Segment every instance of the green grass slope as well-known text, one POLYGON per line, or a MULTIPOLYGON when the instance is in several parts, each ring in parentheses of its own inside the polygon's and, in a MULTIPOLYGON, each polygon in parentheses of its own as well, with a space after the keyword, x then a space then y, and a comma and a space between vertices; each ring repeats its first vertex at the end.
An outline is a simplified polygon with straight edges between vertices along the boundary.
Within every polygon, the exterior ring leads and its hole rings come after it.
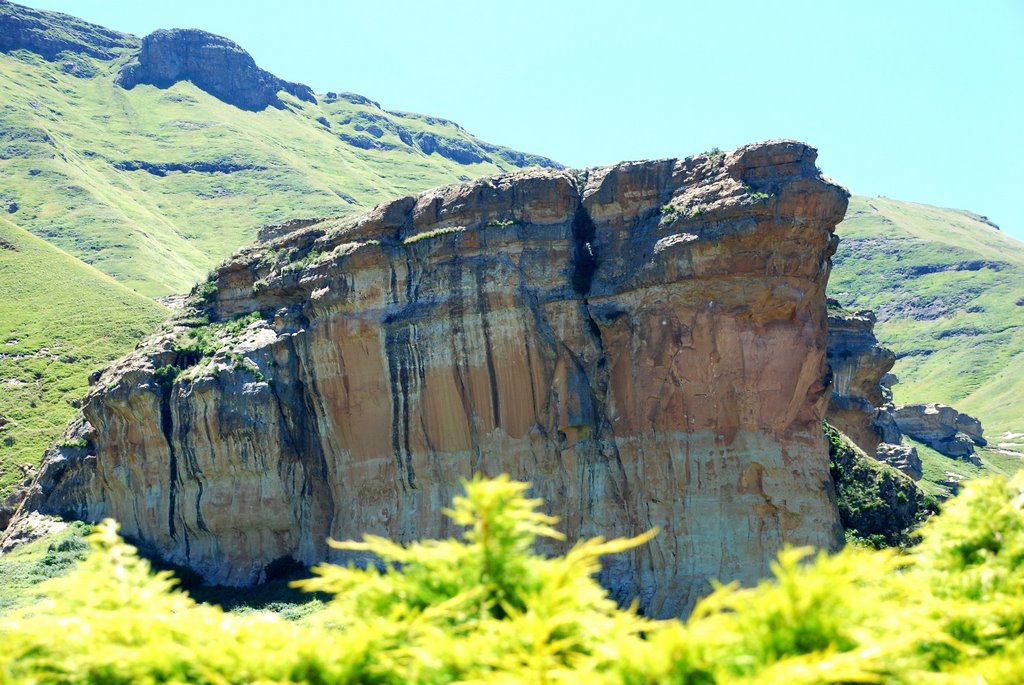
POLYGON ((888 199, 854 196, 845 220, 836 229, 841 238, 830 282, 830 294, 847 307, 875 309, 879 317, 876 332, 881 342, 895 350, 898 360, 894 371, 901 381, 894 389, 896 403, 942 402, 980 418, 992 447, 980 455, 994 471, 1007 471, 1020 459, 998 451, 1024 453, 1024 426, 1024 244, 1002 233, 981 217, 968 212, 888 199))
POLYGON ((0 330, 0 415, 7 421, 0 430, 0 502, 22 475, 17 466, 24 463, 38 464, 46 445, 58 438, 75 410, 70 403, 86 394, 88 373, 130 350, 134 343, 166 317, 168 310, 0 217, 0 330))
MULTIPOLYGON (((221 259, 254 238, 257 227, 301 217, 324 217, 365 210, 379 201, 428 188, 551 161, 482 142, 451 121, 421 115, 386 111, 367 98, 347 93, 320 95, 314 104, 280 93, 284 108, 251 113, 226 104, 185 81, 163 90, 144 84, 127 91, 114 83, 115 76, 136 51, 137 37, 117 33, 114 47, 99 49, 88 24, 60 14, 32 11, 48 41, 67 41, 73 48, 50 61, 37 50, 0 48, 0 212, 8 208, 10 220, 148 296, 185 292, 221 259)), ((0 15, 25 14, 28 9, 0 1, 0 15)))

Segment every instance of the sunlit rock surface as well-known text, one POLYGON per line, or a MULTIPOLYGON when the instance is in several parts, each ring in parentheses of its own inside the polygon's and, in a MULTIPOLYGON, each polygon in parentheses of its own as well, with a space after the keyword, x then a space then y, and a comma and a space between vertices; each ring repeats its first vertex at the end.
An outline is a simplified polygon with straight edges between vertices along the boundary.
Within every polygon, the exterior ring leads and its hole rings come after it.
POLYGON ((638 597, 643 611, 660 616, 685 614, 714 578, 754 583, 784 543, 832 548, 841 540, 821 425, 827 402, 825 288, 835 244, 833 228, 844 215, 848 193, 819 174, 813 148, 783 140, 685 159, 627 163, 589 171, 539 170, 449 187, 383 204, 362 218, 319 222, 242 251, 218 270, 200 305, 214 323, 260 311, 252 324, 215 324, 204 332, 220 351, 191 349, 187 327, 151 340, 102 375, 83 405, 84 423, 49 458, 28 507, 93 520, 113 515, 129 536, 218 583, 258 582, 269 562, 289 556, 304 563, 340 558, 324 541, 378 533, 400 541, 456 534, 441 511, 460 490, 459 479, 478 471, 529 480, 569 538, 632 535, 657 526, 661 534, 641 549, 608 560, 600 578, 619 601, 638 597))

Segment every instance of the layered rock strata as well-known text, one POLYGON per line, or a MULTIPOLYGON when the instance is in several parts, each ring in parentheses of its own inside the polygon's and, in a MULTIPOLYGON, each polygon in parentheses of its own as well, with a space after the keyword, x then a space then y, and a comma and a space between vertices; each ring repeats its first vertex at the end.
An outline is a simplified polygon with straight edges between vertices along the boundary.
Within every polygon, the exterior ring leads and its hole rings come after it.
POLYGON ((195 292, 196 304, 212 325, 181 327, 153 339, 103 374, 83 403, 84 420, 69 437, 48 459, 27 507, 90 520, 113 515, 127 535, 218 583, 258 582, 268 563, 287 556, 304 563, 343 558, 324 542, 375 533, 400 541, 456 534, 441 512, 471 473, 507 473, 530 482, 569 537, 633 535, 657 526, 661 533, 649 545, 609 560, 599 576, 619 601, 638 597, 643 610, 658 617, 685 614, 714 578, 755 582, 783 543, 831 548, 842 541, 821 424, 827 402, 825 286, 848 193, 819 175, 814 148, 786 140, 678 160, 627 163, 587 171, 543 170, 492 178, 391 201, 357 219, 320 222, 240 252, 195 292))

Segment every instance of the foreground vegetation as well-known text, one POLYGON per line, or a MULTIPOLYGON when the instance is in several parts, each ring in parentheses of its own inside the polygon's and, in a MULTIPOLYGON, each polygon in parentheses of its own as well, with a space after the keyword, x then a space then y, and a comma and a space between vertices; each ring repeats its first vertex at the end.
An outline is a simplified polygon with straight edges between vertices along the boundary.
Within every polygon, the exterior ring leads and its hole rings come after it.
POLYGON ((1024 479, 976 481, 925 526, 923 542, 908 555, 852 547, 832 556, 791 548, 780 553, 772 578, 751 589, 720 585, 687 622, 653 621, 616 607, 591 577, 601 557, 644 543, 648 535, 629 540, 579 542, 563 558, 542 558, 531 552, 536 537, 559 537, 552 519, 538 512, 539 501, 524 498, 525 485, 504 479, 472 481, 447 515, 468 528, 463 540, 426 541, 405 547, 374 537, 340 547, 376 554, 390 570, 322 566, 305 587, 334 595, 322 610, 296 622, 267 613, 227 614, 215 606, 198 605, 177 589, 168 573, 154 574, 117 535, 113 522, 104 523, 90 538, 95 551, 72 574, 43 583, 41 601, 0 618, 0 683, 263 682, 439 683, 443 682, 912 683, 1016 683, 1024 667, 1024 479))

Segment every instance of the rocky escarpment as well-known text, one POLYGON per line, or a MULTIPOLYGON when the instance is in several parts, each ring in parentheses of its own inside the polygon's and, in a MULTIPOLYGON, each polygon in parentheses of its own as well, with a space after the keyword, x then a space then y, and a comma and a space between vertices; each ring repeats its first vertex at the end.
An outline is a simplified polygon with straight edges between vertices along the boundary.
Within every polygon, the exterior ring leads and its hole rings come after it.
POLYGON ((136 59, 124 67, 118 77, 118 83, 128 90, 142 83, 166 88, 180 81, 188 81, 221 100, 245 110, 259 111, 271 106, 278 107, 282 106, 277 94, 281 89, 301 100, 316 102, 315 97, 308 86, 285 81, 258 67, 252 57, 238 45, 229 39, 196 29, 157 30, 143 39, 141 50, 136 59))
POLYGON ((895 422, 901 431, 908 436, 923 443, 947 456, 977 461, 974 452, 975 446, 983 447, 987 444, 980 421, 949 406, 941 404, 930 403, 902 405, 894 408, 892 415, 895 422))
POLYGON ((50 455, 26 508, 91 520, 113 515, 126 535, 215 582, 244 584, 259 580, 269 564, 288 557, 303 563, 344 558, 324 542, 374 533, 401 541, 454 534, 441 512, 469 474, 506 472, 529 481, 570 537, 632 535, 657 526, 661 534, 638 551, 609 560, 599 577, 619 600, 638 598, 643 611, 660 616, 685 614, 714 578, 754 582, 784 543, 834 548, 841 538, 821 423, 827 402, 825 285, 848 193, 819 175, 813 148, 786 140, 680 160, 628 163, 590 171, 539 170, 449 187, 389 202, 360 218, 316 223, 241 252, 194 293, 197 312, 103 373, 82 405, 84 419, 50 455))
POLYGON ((986 445, 980 420, 938 403, 894 406, 891 386, 899 381, 889 372, 895 361, 895 353, 879 345, 874 333, 875 316, 870 310, 852 311, 842 308, 837 301, 828 299, 828 361, 832 375, 832 393, 827 414, 827 422, 840 431, 862 451, 918 480, 922 477, 923 467, 917 448, 904 442, 904 436, 925 444, 944 455, 980 463, 974 455, 974 447, 986 445))

